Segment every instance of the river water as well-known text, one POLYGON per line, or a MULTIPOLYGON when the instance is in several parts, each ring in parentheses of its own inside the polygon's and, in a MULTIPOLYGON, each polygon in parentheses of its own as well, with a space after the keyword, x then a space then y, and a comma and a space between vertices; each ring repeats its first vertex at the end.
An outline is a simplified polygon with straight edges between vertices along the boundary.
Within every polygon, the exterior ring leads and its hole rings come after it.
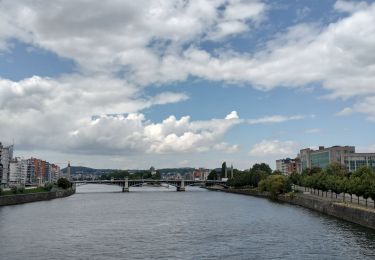
POLYGON ((121 187, 102 185, 85 185, 77 188, 77 193, 71 197, 0 208, 0 259, 161 259, 375 259, 375 232, 365 228, 311 211, 300 207, 277 203, 264 199, 241 195, 207 191, 199 188, 188 188, 186 192, 175 192, 174 189, 145 187, 141 188, 131 188, 130 193, 121 193, 121 187))

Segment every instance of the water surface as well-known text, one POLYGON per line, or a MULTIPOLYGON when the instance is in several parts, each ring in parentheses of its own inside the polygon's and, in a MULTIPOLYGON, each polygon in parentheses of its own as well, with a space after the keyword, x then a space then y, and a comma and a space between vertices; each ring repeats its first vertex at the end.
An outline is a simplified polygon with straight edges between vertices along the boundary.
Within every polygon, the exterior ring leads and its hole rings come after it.
POLYGON ((121 193, 121 187, 105 185, 85 185, 77 188, 77 193, 71 197, 0 208, 0 259, 186 259, 375 259, 375 232, 365 228, 296 206, 272 202, 264 199, 241 195, 207 191, 203 189, 189 187, 186 192, 175 192, 174 189, 146 187, 140 188, 132 188, 130 193, 121 193))

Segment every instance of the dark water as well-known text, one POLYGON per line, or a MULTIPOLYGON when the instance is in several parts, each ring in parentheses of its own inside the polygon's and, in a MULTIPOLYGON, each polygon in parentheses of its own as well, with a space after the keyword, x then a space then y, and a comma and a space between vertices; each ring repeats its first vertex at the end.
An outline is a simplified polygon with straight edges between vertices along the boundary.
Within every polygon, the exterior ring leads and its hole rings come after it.
POLYGON ((177 192, 163 188, 133 188, 130 193, 120 193, 120 188, 113 186, 87 185, 79 187, 76 194, 67 198, 0 208, 0 259, 165 259, 375 259, 375 232, 356 225, 319 214, 299 207, 275 203, 263 199, 240 195, 206 191, 198 188, 191 188, 186 192, 177 192))

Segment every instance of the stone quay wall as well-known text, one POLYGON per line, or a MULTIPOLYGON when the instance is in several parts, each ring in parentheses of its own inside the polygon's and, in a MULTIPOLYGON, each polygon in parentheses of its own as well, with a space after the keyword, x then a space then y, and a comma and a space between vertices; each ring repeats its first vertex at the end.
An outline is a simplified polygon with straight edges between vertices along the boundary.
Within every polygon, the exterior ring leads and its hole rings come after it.
POLYGON ((53 192, 42 192, 38 193, 20 194, 10 195, 0 196, 0 206, 14 205, 19 204, 32 202, 39 201, 49 200, 53 199, 66 197, 71 195, 75 193, 75 189, 68 189, 66 190, 61 190, 53 192))

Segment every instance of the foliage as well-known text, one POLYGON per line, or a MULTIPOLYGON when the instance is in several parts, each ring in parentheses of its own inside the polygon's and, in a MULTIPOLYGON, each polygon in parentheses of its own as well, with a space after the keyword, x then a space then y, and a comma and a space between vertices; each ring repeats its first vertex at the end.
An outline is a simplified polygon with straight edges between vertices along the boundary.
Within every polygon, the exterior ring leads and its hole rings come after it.
POLYGON ((290 191, 291 191, 291 186, 289 180, 288 182, 288 177, 281 175, 270 175, 264 179, 259 182, 259 189, 261 192, 266 191, 270 192, 271 196, 271 197, 275 198, 280 194, 286 193, 290 191))
POLYGON ((207 178, 209 179, 207 180, 216 180, 217 178, 217 172, 214 170, 212 170, 209 174, 207 178))
POLYGON ((234 170, 234 174, 233 178, 228 180, 227 184, 230 186, 237 187, 242 187, 247 186, 254 187, 258 187, 258 183, 263 179, 272 174, 272 169, 267 164, 263 163, 259 164, 255 164, 249 171, 242 171, 234 170))
POLYGON ((375 174, 371 168, 364 166, 358 169, 350 175, 343 166, 338 164, 331 164, 324 170, 317 171, 318 169, 305 170, 303 173, 298 176, 297 174, 293 174, 289 177, 292 183, 303 186, 324 191, 328 191, 329 190, 337 194, 345 192, 352 196, 354 194, 358 197, 363 196, 366 200, 370 197, 375 199, 375 174))
POLYGON ((270 175, 272 174, 272 170, 269 165, 265 163, 259 163, 261 164, 256 163, 258 164, 254 164, 252 168, 250 169, 250 173, 258 173, 263 174, 270 175))
POLYGON ((58 187, 65 189, 67 189, 71 187, 72 185, 72 184, 68 179, 64 178, 59 178, 57 182, 58 187))
POLYGON ((49 191, 51 191, 54 186, 54 184, 52 183, 46 183, 44 186, 44 190, 49 191))
POLYGON ((225 173, 227 166, 226 167, 226 162, 224 162, 222 163, 221 174, 221 178, 224 178, 225 177, 225 173))

